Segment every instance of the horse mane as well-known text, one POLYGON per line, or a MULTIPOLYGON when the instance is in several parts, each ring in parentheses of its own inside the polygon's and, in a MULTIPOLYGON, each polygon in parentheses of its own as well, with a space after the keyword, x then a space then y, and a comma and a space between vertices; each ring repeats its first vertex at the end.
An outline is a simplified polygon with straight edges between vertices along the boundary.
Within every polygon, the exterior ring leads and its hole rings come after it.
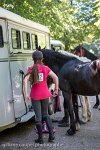
POLYGON ((92 53, 88 51, 88 50, 83 47, 84 53, 85 51, 84 56, 86 57, 92 61, 96 60, 97 58, 97 56, 96 56, 92 53))
POLYGON ((71 55, 67 55, 60 53, 62 52, 55 51, 48 49, 43 49, 40 51, 42 51, 44 58, 44 59, 49 65, 51 62, 51 65, 56 63, 60 63, 58 64, 62 65, 69 61, 70 60, 76 59, 77 58, 71 55))

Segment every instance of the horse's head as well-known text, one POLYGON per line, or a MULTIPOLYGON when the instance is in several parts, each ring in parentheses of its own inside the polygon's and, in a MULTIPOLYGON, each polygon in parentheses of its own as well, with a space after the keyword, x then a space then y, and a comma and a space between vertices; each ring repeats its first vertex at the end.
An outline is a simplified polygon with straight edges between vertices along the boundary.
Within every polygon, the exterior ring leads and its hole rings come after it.
POLYGON ((98 59, 96 60, 91 63, 91 67, 93 74, 94 75, 98 73, 100 76, 100 59, 98 59))
POLYGON ((91 60, 93 61, 97 59, 97 55, 96 57, 93 53, 90 52, 81 45, 78 45, 78 46, 74 48, 73 53, 79 56, 80 57, 86 57, 91 60))
POLYGON ((82 45, 78 45, 78 46, 74 48, 73 53, 78 56, 80 57, 84 57, 85 53, 84 48, 82 45))

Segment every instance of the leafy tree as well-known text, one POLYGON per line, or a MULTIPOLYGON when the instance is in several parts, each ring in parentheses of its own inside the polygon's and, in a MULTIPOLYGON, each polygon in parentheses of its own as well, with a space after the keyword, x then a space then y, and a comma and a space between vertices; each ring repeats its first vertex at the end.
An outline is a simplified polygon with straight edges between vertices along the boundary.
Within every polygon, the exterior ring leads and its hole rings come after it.
POLYGON ((100 21, 100 13, 98 13, 99 11, 97 10, 100 10, 100 2, 97 0, 78 0, 78 4, 77 4, 79 8, 78 9, 77 13, 76 14, 76 18, 78 23, 81 23, 82 26, 81 26, 84 32, 84 34, 86 38, 87 39, 82 40, 85 41, 90 42, 91 40, 91 43, 93 38, 98 38, 99 35, 97 34, 100 33, 98 26, 96 26, 97 22, 100 21))
POLYGON ((65 44, 66 48, 66 50, 69 50, 80 43, 92 42, 94 40, 99 38, 100 32, 100 0, 33 0, 7 0, 3 0, 0 4, 0 6, 5 8, 24 17, 29 19, 47 26, 50 28, 51 36, 51 38, 60 40, 65 44))

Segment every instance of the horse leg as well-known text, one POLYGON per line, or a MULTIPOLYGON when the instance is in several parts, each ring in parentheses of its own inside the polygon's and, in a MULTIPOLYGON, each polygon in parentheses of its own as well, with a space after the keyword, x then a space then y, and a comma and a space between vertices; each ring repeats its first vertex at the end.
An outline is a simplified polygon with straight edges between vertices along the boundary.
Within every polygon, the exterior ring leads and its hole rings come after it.
POLYGON ((72 100, 70 86, 69 82, 66 80, 64 78, 60 73, 59 76, 59 84, 61 91, 62 89, 63 98, 64 96, 64 101, 68 110, 69 115, 70 119, 70 129, 68 129, 67 133, 70 135, 72 135, 76 133, 76 130, 75 121, 73 109, 72 100))
POLYGON ((61 127, 68 127, 69 125, 69 115, 67 105, 65 99, 64 100, 63 106, 64 108, 64 116, 62 120, 60 120, 58 126, 61 127))
POLYGON ((96 97, 96 102, 94 106, 92 107, 94 108, 98 108, 99 104, 99 98, 97 94, 96 97))
POLYGON ((78 102, 78 98, 76 94, 72 94, 72 99, 74 111, 75 115, 75 120, 76 118, 75 122, 76 120, 76 129, 77 131, 80 130, 80 125, 79 112, 78 102))
POLYGON ((71 96, 71 93, 66 91, 62 91, 65 101, 67 105, 70 118, 70 129, 67 130, 68 135, 72 135, 76 133, 76 128, 74 116, 73 108, 71 96))

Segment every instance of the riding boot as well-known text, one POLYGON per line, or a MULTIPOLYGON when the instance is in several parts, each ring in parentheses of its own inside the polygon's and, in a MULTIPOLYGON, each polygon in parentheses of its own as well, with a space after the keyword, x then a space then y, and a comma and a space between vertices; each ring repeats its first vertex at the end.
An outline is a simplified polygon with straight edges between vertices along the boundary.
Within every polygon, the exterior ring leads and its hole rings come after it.
POLYGON ((35 143, 43 144, 43 140, 42 129, 42 125, 43 124, 40 123, 36 124, 36 126, 38 133, 38 139, 35 140, 35 143))
POLYGON ((52 122, 49 116, 46 116, 44 119, 46 122, 49 132, 49 137, 48 141, 51 142, 53 142, 55 138, 53 131, 52 124, 52 122))
POLYGON ((65 109, 64 108, 64 113, 65 115, 61 121, 60 119, 58 126, 61 127, 69 127, 69 114, 67 110, 65 109))

